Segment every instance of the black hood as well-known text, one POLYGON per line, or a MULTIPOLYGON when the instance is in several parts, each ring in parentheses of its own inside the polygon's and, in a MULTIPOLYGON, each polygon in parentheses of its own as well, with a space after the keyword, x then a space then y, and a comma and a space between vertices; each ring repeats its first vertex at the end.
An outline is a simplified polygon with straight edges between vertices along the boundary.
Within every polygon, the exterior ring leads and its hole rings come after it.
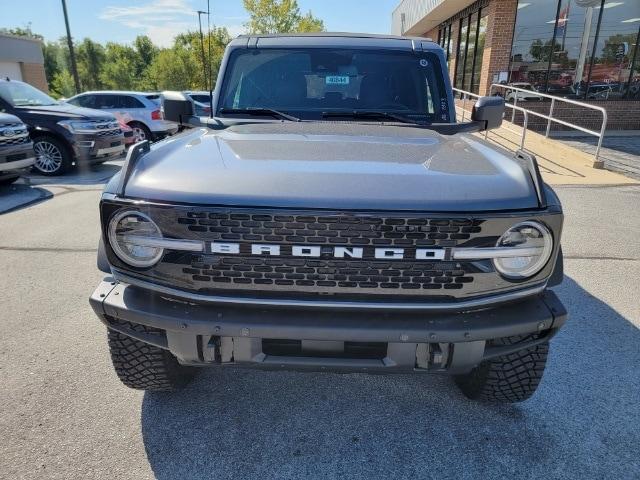
POLYGON ((270 122, 234 126, 222 131, 199 129, 174 137, 155 145, 139 160, 126 186, 125 196, 158 201, 218 205, 338 209, 406 210, 463 212, 530 209, 538 207, 536 191, 528 171, 504 151, 499 151, 479 138, 471 135, 444 136, 432 131, 406 126, 336 122, 270 122))
POLYGON ((112 114, 103 112, 97 110, 79 107, 65 103, 42 106, 31 106, 15 107, 15 114, 22 118, 37 121, 38 118, 44 118, 57 121, 64 120, 86 119, 99 120, 114 120, 115 118, 112 114))

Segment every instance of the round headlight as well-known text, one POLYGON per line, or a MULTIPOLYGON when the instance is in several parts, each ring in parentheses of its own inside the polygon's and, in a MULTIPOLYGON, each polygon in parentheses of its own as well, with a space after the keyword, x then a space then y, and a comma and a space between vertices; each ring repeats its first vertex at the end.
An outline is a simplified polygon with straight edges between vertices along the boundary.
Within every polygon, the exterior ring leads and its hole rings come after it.
POLYGON ((529 221, 515 225, 503 234, 495 246, 501 248, 507 247, 512 249, 509 255, 493 259, 494 266, 499 273, 508 278, 519 279, 530 277, 539 272, 548 261, 552 253, 553 241, 551 233, 545 226, 537 222, 529 221))
POLYGON ((114 216, 109 223, 108 235, 110 244, 115 253, 123 262, 136 267, 150 267, 159 261, 163 254, 163 248, 149 245, 151 239, 162 239, 161 231, 155 223, 145 214, 135 211, 125 211, 114 216))

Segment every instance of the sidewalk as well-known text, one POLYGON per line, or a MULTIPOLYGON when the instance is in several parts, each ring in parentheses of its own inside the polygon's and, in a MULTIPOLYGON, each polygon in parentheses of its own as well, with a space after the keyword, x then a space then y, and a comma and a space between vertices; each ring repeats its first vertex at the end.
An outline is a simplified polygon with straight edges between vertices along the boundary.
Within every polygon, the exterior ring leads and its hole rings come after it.
MULTIPOLYGON (((600 158, 605 161, 605 168, 618 172, 636 179, 640 181, 640 135, 620 135, 610 136, 605 134, 600 154, 600 158)), ((554 137, 554 140, 559 141, 566 145, 580 150, 590 154, 595 153, 597 142, 597 137, 570 136, 554 137)))
MULTIPOLYGON (((526 135, 525 150, 535 154, 542 174, 546 182, 552 185, 615 185, 640 184, 640 175, 634 178, 604 169, 593 169, 593 164, 595 147, 574 138, 561 140, 548 138, 535 132, 528 130, 526 135)), ((520 127, 514 125, 509 122, 503 121, 503 127, 489 132, 486 139, 512 151, 519 149, 520 143, 520 133, 520 127)), ((605 166, 609 167, 614 160, 610 159, 614 156, 607 152, 605 166)), ((484 138, 484 133, 474 134, 484 138)), ((640 158, 637 164, 640 168, 640 158)), ((611 140, 616 140, 613 136, 611 140)), ((629 153, 633 157, 638 157, 629 153)))

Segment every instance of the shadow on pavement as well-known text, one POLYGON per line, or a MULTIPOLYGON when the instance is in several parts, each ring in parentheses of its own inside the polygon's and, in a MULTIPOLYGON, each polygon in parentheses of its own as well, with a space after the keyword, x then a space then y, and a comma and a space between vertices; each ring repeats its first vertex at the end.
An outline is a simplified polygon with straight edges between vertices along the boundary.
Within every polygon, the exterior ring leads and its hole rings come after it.
POLYGON ((86 189, 86 185, 99 185, 106 184, 112 176, 119 172, 122 165, 122 159, 92 166, 82 165, 62 176, 44 176, 33 173, 27 174, 11 185, 4 186, 0 185, 0 214, 16 211, 65 193, 69 193, 78 189, 86 189))
POLYGON ((54 197, 52 193, 44 189, 22 184, 12 184, 10 185, 0 185, 0 214, 16 211, 54 197))
POLYGON ((145 393, 141 410, 142 433, 148 459, 156 477, 162 480, 189 478, 243 479, 322 478, 553 478, 639 478, 640 411, 638 393, 640 389, 640 330, 611 308, 590 294, 568 277, 558 291, 572 316, 563 330, 552 342, 552 351, 543 383, 534 398, 519 405, 492 405, 471 402, 461 395, 447 376, 373 376, 205 369, 185 391, 173 394, 145 393))
POLYGON ((31 185, 45 186, 50 185, 85 185, 104 184, 108 182, 110 178, 120 170, 123 160, 117 160, 95 165, 86 165, 82 164, 63 175, 59 176, 45 176, 32 173, 24 177, 25 182, 31 185))

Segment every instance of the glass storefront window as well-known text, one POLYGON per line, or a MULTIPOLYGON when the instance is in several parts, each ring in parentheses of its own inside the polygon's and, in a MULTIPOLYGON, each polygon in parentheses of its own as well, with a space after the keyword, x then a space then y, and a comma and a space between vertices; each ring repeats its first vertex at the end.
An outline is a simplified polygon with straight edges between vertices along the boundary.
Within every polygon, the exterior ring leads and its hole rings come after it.
POLYGON ((479 28, 478 26, 477 42, 473 75, 473 79, 471 87, 471 92, 478 93, 479 89, 482 66, 483 55, 486 35, 487 21, 488 17, 485 15, 480 18, 479 28))
MULTIPOLYGON (((636 54, 638 40, 640 36, 640 2, 632 0, 626 2, 607 0, 604 6, 593 60, 590 52, 588 63, 593 63, 590 73, 589 89, 584 89, 587 98, 594 99, 608 99, 625 98, 640 99, 640 60, 636 54), (634 55, 636 58, 634 66, 634 55)), ((601 12, 599 8, 593 12, 601 12)))
POLYGON ((464 69, 463 85, 462 89, 471 91, 471 86, 473 74, 474 63, 478 21, 478 11, 469 17, 469 33, 467 45, 467 51, 464 69))
POLYGON ((519 0, 512 47, 509 83, 520 82, 530 83, 535 89, 544 89, 546 85, 548 68, 554 34, 554 29, 558 12, 558 0, 539 0, 535 2, 519 0))
POLYGON ((640 63, 636 57, 637 44, 640 37, 640 2, 636 0, 540 0, 536 2, 519 0, 512 48, 509 83, 518 82, 530 83, 537 90, 569 98, 592 99, 640 98, 640 63))
POLYGON ((466 57, 468 32, 468 18, 460 19, 459 38, 456 59, 456 72, 454 86, 457 88, 463 89, 464 65, 466 57))

